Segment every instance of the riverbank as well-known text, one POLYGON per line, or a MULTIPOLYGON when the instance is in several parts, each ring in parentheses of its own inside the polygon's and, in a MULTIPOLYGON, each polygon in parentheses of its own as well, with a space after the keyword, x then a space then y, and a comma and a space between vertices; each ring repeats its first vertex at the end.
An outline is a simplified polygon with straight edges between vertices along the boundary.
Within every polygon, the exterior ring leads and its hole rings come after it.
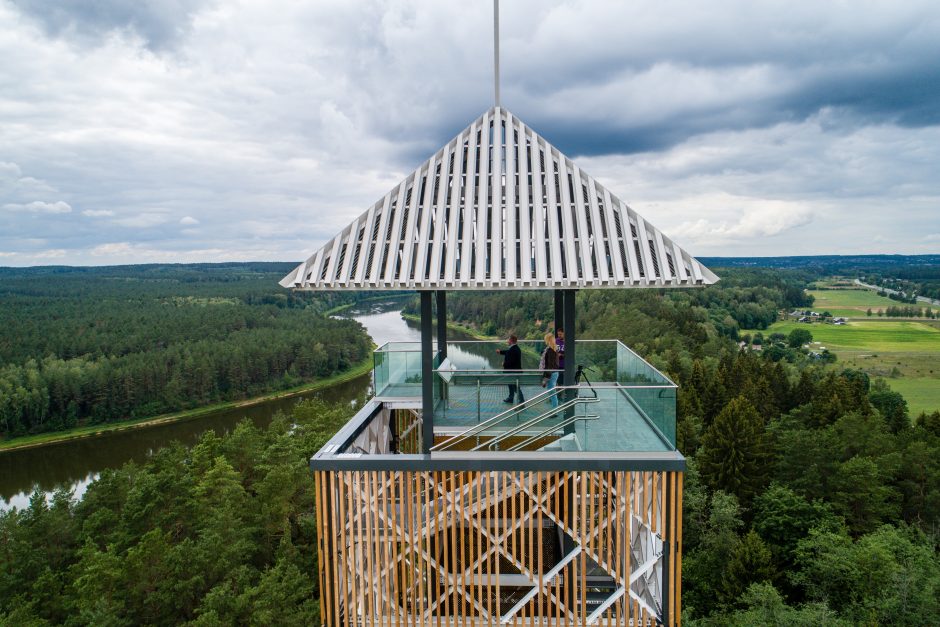
POLYGON ((201 417, 213 412, 255 405, 273 400, 288 398, 319 390, 355 379, 371 372, 373 365, 373 358, 371 353, 365 360, 346 371, 317 381, 251 398, 224 402, 183 411, 151 417, 125 421, 77 427, 66 431, 38 434, 0 441, 0 454, 20 450, 60 443, 65 441, 96 437, 108 433, 147 428, 174 422, 180 422, 201 417))
POLYGON ((359 305, 370 302, 381 301, 395 300, 414 296, 414 293, 395 293, 391 294, 385 294, 367 298, 337 306, 324 311, 323 316, 331 316, 359 305))
MULTIPOLYGON (((460 332, 481 341, 503 342, 507 341, 505 337, 485 335, 474 329, 449 320, 446 328, 460 332)), ((409 314, 402 312, 401 314, 403 318, 420 324, 420 316, 413 314, 409 314)), ((522 351, 533 356, 539 357, 541 353, 527 346, 519 346, 522 351)))

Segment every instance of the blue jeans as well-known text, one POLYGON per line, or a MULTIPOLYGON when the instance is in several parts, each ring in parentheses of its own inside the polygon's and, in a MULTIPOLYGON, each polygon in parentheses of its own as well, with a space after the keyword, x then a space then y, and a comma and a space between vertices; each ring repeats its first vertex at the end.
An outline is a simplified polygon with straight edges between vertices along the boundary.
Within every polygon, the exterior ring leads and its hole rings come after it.
MULTIPOLYGON (((555 388, 559 378, 559 372, 553 372, 548 379, 547 383, 546 388, 550 391, 555 388)), ((559 405, 558 396, 559 395, 555 394, 550 397, 550 402, 553 409, 559 405)))

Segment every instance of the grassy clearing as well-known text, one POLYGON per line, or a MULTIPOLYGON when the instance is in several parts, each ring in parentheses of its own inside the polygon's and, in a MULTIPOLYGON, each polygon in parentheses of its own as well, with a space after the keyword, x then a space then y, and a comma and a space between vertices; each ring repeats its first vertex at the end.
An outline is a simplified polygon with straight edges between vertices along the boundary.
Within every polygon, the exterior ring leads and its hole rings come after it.
POLYGON ((828 348, 833 349, 841 348, 875 353, 886 352, 903 352, 934 353, 940 356, 940 329, 914 321, 877 321, 857 320, 842 326, 818 323, 810 325, 794 322, 776 322, 764 334, 779 332, 786 334, 795 328, 807 329, 812 333, 813 339, 822 343, 828 348))
POLYGON ((938 390, 940 382, 937 378, 909 378, 904 377, 887 380, 892 390, 900 393, 908 403, 909 413, 912 419, 924 412, 929 412, 940 410, 940 400, 938 390))
POLYGON ((0 454, 5 451, 41 446, 73 439, 92 437, 115 431, 143 428, 174 422, 198 418, 222 410, 259 404, 273 399, 289 397, 321 389, 359 377, 371 371, 373 366, 373 360, 371 354, 365 361, 344 372, 300 386, 252 398, 215 404, 169 414, 132 420, 81 426, 69 430, 25 436, 8 440, 0 440, 0 454))
POLYGON ((814 324, 810 325, 793 322, 776 322, 764 334, 778 332, 786 334, 796 328, 807 329, 813 334, 813 348, 825 347, 838 356, 837 367, 859 368, 873 377, 884 377, 893 389, 901 393, 907 400, 912 417, 922 412, 940 409, 940 326, 936 320, 914 321, 901 321, 885 319, 851 320, 847 325, 814 324))
POLYGON ((808 292, 814 297, 813 311, 828 311, 835 316, 855 317, 866 315, 867 309, 871 308, 875 313, 879 309, 883 310, 890 306, 903 305, 886 297, 879 296, 876 292, 861 288, 859 289, 847 289, 813 290, 808 292))

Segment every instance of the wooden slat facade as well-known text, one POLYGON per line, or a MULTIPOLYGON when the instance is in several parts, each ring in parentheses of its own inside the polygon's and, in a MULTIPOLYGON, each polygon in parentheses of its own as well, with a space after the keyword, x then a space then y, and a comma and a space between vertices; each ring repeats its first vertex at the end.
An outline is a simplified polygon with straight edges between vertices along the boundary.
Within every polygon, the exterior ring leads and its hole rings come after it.
POLYGON ((682 472, 671 471, 316 471, 322 624, 331 626, 416 625, 678 625, 681 611, 681 542, 682 472))

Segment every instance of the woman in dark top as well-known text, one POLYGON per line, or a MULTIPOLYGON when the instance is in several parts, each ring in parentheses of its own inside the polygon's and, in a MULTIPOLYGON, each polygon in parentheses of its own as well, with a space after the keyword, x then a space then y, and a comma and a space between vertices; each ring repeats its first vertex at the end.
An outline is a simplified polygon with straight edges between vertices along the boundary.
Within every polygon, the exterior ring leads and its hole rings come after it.
MULTIPOLYGON (((550 392, 556 386, 559 376, 559 367, 558 348, 554 337, 552 333, 548 333, 543 337, 547 347, 543 352, 539 369, 543 370, 542 386, 547 388, 550 392)), ((549 398, 553 408, 558 406, 559 402, 556 393, 549 398)))

